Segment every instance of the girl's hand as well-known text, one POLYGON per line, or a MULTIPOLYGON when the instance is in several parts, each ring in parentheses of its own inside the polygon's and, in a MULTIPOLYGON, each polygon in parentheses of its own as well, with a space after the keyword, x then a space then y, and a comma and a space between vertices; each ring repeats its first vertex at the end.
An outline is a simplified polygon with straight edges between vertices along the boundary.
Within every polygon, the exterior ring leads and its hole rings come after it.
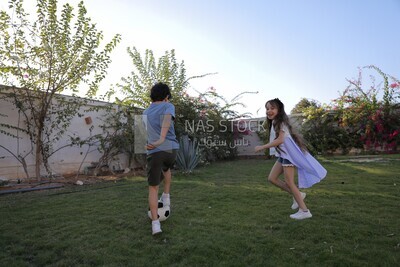
POLYGON ((256 146, 254 150, 256 153, 261 151, 265 149, 264 146, 256 146))

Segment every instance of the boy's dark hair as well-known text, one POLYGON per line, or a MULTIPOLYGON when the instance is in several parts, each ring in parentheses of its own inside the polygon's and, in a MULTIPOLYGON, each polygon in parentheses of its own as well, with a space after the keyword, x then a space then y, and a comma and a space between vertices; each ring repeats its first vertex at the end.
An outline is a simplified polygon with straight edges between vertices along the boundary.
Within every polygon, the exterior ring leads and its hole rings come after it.
POLYGON ((169 98, 167 99, 172 99, 172 96, 169 88, 166 84, 159 82, 160 83, 156 83, 151 89, 150 97, 153 102, 158 101, 162 101, 167 97, 169 98))

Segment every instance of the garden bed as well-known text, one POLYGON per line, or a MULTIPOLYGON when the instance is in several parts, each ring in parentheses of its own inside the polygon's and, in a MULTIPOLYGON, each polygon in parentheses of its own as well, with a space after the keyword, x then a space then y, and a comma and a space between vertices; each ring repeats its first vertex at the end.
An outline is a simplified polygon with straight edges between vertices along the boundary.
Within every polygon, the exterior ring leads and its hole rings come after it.
POLYGON ((118 173, 106 175, 98 176, 86 175, 82 174, 78 176, 74 175, 66 175, 62 177, 59 177, 48 180, 43 180, 39 181, 36 179, 23 180, 21 179, 16 180, 12 180, 8 183, 6 185, 0 186, 0 195, 6 194, 17 193, 21 193, 40 190, 61 189, 68 186, 79 186, 88 185, 105 182, 106 181, 115 181, 123 179, 128 176, 145 176, 143 169, 127 173, 118 173))

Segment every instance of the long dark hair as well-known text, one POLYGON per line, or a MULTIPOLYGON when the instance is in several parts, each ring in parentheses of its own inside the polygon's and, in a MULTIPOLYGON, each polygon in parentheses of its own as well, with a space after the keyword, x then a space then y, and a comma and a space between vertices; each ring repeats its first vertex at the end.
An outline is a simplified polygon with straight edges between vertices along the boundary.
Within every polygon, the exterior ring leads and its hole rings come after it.
MULTIPOLYGON (((279 133, 283 124, 284 124, 288 127, 290 135, 303 152, 307 151, 306 146, 301 136, 294 131, 290 123, 289 118, 286 113, 284 109, 284 104, 277 98, 269 100, 265 103, 265 108, 267 108, 267 104, 269 104, 274 107, 279 111, 273 121, 267 118, 267 126, 270 132, 271 132, 271 127, 274 127, 274 129, 276 133, 276 137, 275 139, 279 137, 279 133)), ((285 153, 278 145, 277 150, 285 153)))

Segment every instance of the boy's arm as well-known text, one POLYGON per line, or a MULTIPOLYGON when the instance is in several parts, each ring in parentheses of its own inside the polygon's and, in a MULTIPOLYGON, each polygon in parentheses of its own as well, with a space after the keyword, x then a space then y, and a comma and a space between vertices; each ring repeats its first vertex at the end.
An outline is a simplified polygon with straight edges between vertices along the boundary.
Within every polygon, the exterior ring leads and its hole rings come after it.
POLYGON ((261 146, 256 146, 255 148, 255 152, 259 152, 265 149, 273 147, 276 147, 284 142, 285 132, 282 130, 281 130, 277 139, 276 139, 271 142, 261 146))
POLYGON ((164 116, 161 129, 160 138, 155 142, 151 144, 147 144, 146 148, 149 150, 153 149, 161 145, 165 140, 167 134, 169 130, 171 124, 172 116, 171 114, 166 114, 168 115, 164 115, 164 116))

